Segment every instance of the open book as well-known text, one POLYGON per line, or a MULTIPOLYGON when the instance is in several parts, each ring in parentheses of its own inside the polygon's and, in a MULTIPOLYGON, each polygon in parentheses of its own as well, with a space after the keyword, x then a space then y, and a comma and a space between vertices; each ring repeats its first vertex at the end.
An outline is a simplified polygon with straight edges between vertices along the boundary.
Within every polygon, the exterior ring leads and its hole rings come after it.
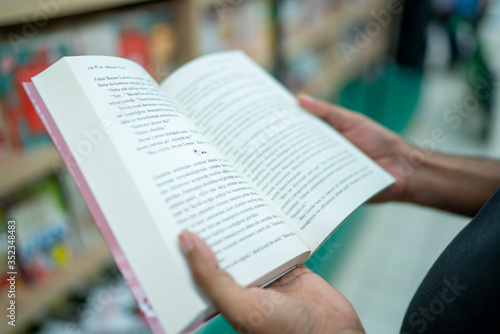
POLYGON ((195 287, 177 241, 177 234, 186 229, 197 233, 212 247, 221 265, 242 285, 264 286, 311 256, 351 212, 372 196, 394 182, 392 177, 329 126, 301 109, 295 97, 240 51, 232 51, 204 56, 192 61, 175 72, 159 86, 140 65, 125 59, 101 56, 65 57, 25 84, 25 88, 83 196, 113 253, 114 257, 154 332, 178 333, 211 316, 215 311, 195 287))

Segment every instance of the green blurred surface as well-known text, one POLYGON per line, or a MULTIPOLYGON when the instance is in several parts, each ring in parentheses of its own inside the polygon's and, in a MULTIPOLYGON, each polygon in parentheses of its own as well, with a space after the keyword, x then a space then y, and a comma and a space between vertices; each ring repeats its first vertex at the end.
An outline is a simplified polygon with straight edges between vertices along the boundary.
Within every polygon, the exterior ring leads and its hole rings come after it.
POLYGON ((380 123, 397 132, 401 132, 405 127, 413 112, 417 104, 419 96, 422 73, 416 70, 392 65, 382 69, 378 69, 375 73, 371 73, 357 79, 345 86, 340 95, 339 103, 346 108, 363 113, 380 123))
MULTIPOLYGON (((365 76, 357 79, 345 86, 340 95, 340 104, 345 107, 365 114, 389 128, 397 132, 403 131, 415 108, 419 97, 422 74, 416 70, 402 68, 395 66, 388 66, 369 76, 365 76)), ((341 270, 342 264, 357 233, 365 221, 363 219, 364 211, 362 207, 353 213, 306 263, 306 265, 328 281, 337 268, 341 270)), ((197 331, 197 333, 210 334, 214 333, 221 334, 233 334, 237 333, 220 314, 197 331)))

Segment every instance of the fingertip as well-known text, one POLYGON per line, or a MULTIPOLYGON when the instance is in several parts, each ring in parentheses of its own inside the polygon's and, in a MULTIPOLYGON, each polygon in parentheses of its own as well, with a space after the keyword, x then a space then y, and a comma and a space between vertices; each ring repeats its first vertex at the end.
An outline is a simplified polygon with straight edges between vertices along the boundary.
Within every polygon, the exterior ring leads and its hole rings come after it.
POLYGON ((188 231, 183 231, 182 233, 178 235, 178 239, 180 248, 184 255, 188 255, 194 250, 195 242, 194 238, 195 236, 194 234, 188 231))
POLYGON ((218 267, 218 263, 215 255, 209 246, 196 234, 189 231, 184 231, 178 235, 179 245, 183 253, 191 264, 194 264, 195 260, 197 263, 203 263, 212 265, 214 267, 218 267), (198 258, 200 261, 196 261, 198 258))
POLYGON ((314 104, 318 101, 316 99, 309 95, 304 93, 299 93, 297 96, 299 103, 303 106, 309 106, 314 104))
POLYGON ((184 231, 178 235, 179 245, 185 256, 194 281, 209 299, 213 302, 216 307, 222 311, 228 312, 235 307, 234 305, 238 300, 238 296, 244 296, 245 289, 239 286, 230 275, 219 267, 218 262, 215 255, 209 246, 205 243, 203 239, 191 232, 184 231))
POLYGON ((304 109, 310 113, 319 117, 323 117, 324 115, 324 103, 321 101, 307 94, 302 93, 297 96, 298 98, 299 103, 304 109))
POLYGON ((308 101, 312 99, 313 98, 309 95, 305 93, 298 93, 297 96, 298 100, 301 101, 307 102, 308 101))

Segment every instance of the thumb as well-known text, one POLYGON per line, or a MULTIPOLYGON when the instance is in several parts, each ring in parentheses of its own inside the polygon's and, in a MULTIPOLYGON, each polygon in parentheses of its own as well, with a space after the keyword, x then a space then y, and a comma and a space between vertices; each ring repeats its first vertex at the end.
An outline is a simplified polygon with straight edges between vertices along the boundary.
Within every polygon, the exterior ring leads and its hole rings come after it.
POLYGON ((233 278, 225 271, 219 267, 215 255, 208 245, 199 237, 195 234, 188 231, 183 231, 178 237, 180 247, 186 258, 195 283, 200 287, 203 292, 212 302, 217 309, 223 314, 230 313, 236 310, 241 303, 241 299, 246 297, 247 292, 246 289, 237 284, 233 278))
POLYGON ((362 121, 363 116, 359 113, 353 112, 339 106, 333 105, 317 99, 305 94, 300 94, 298 97, 299 104, 310 113, 322 119, 335 128, 340 132, 346 131, 346 130, 362 121))

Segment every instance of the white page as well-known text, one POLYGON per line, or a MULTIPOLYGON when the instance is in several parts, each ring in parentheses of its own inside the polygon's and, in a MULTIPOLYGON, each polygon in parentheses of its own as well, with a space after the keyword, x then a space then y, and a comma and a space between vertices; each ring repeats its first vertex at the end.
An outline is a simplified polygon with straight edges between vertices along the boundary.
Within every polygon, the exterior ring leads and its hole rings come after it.
POLYGON ((280 214, 290 227, 301 237, 311 250, 315 250, 350 213, 369 198, 393 182, 393 178, 333 129, 301 109, 294 96, 241 52, 233 51, 204 56, 191 62, 175 72, 162 84, 162 89, 167 92, 213 144, 218 147, 231 163, 280 214))
POLYGON ((58 68, 70 68, 82 91, 76 91, 66 71, 58 78, 44 72, 32 80, 45 102, 92 190, 117 239, 165 329, 179 332, 198 313, 206 310, 206 303, 195 290, 186 264, 177 244, 177 235, 184 229, 192 230, 205 238, 215 251, 222 267, 227 269, 241 285, 261 284, 293 265, 306 259, 310 252, 273 211, 225 160, 221 154, 175 106, 140 65, 116 57, 67 57, 58 68), (107 133, 97 131, 102 128, 101 123, 108 129, 107 133))

